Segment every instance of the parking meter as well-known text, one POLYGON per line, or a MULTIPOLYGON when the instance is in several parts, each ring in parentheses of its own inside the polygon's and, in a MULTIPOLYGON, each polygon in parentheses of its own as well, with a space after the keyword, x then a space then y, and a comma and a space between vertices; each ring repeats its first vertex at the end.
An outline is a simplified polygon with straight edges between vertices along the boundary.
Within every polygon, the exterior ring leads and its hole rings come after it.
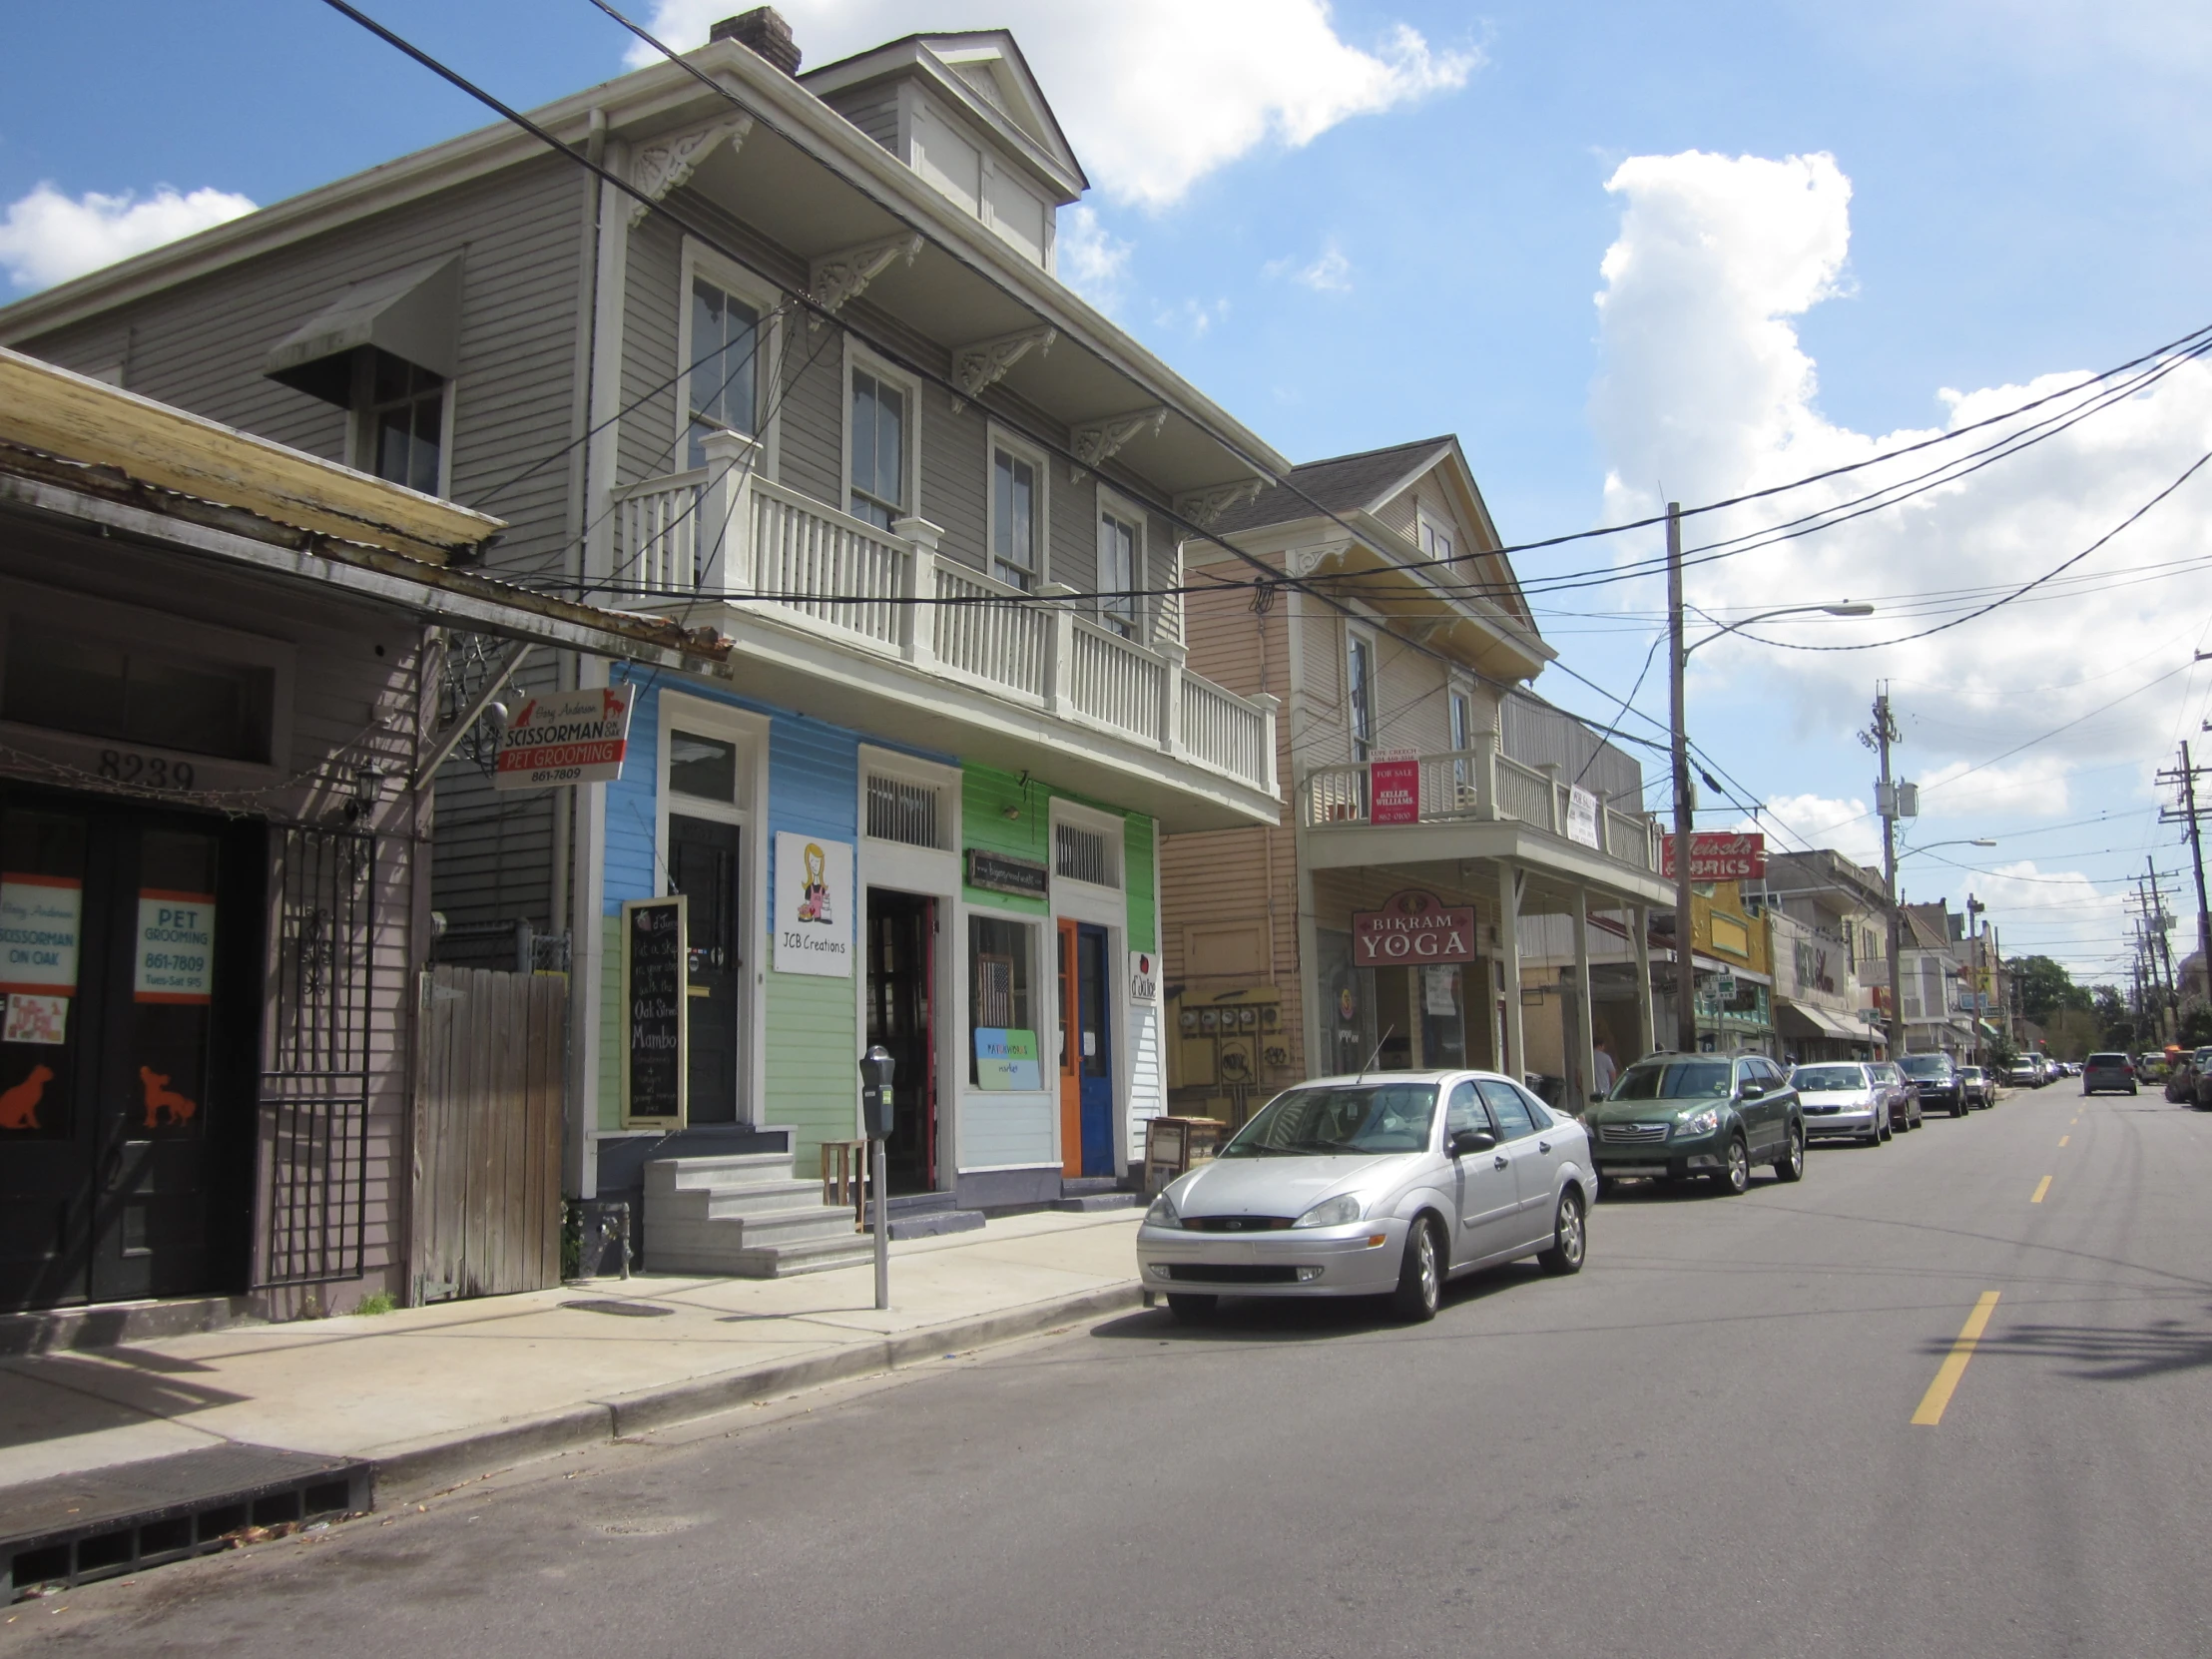
POLYGON ((859 1062, 862 1089, 863 1127, 868 1138, 878 1140, 889 1139, 893 1126, 893 1104, 892 1081, 896 1062, 881 1045, 870 1046, 859 1062))

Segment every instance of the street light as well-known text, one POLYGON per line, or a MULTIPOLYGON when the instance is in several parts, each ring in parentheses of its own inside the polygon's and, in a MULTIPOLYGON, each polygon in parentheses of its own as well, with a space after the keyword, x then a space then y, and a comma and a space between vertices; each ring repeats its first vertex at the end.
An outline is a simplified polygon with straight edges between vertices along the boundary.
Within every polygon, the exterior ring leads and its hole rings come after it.
POLYGON ((1688 762, 1685 705, 1685 669, 1690 652, 1726 634, 1781 616, 1819 612, 1838 616, 1861 617, 1873 614, 1875 607, 1868 603, 1810 604, 1784 607, 1732 623, 1717 623, 1713 634, 1693 643, 1685 643, 1686 630, 1680 506, 1669 502, 1667 516, 1667 565, 1670 630, 1670 732, 1674 798, 1676 914, 1675 930, 1677 1046, 1684 1053, 1697 1052, 1697 1023, 1694 1002, 1694 953, 1691 935, 1691 858, 1694 806, 1688 762))
POLYGON ((1930 843, 1920 846, 1899 849, 1897 855, 1900 859, 1914 854, 1947 846, 1963 846, 1992 847, 1998 844, 1994 838, 1986 837, 1975 837, 1930 843))

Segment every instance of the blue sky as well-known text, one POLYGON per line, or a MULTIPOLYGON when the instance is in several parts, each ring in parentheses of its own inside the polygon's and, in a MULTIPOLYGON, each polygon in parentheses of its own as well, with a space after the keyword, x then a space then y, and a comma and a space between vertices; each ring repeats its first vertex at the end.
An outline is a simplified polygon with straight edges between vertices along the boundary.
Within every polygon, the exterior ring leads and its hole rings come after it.
MULTIPOLYGON (((1509 541, 1590 527, 1672 493, 1689 503, 1788 477, 1954 417, 1939 397, 2111 365, 2212 318, 2202 274, 2212 267, 2212 8, 2174 4, 1503 4, 1235 0, 1310 28, 1243 32, 1256 59, 1306 52, 1303 87, 1359 61, 1426 64, 1436 84, 1290 144, 1268 137, 1165 187, 1142 160, 1094 168, 1096 224, 1122 262, 1096 292, 1121 322, 1288 452, 1302 459, 1455 430, 1509 541), (1763 165, 1823 155, 1834 174, 1763 165)), ((213 189, 267 203, 480 123, 474 108, 313 0, 23 8, 0 66, 0 207, 48 183, 64 198, 213 189)), ((1895 678, 1909 776, 1972 766, 2125 693, 2206 647, 2203 573, 2182 569, 2126 586, 2090 582, 1911 647, 1837 658, 1723 645, 1698 657, 1691 725, 1707 748, 1806 837, 1866 851, 1870 760, 1852 740, 1880 672, 1895 678)), ((2120 884, 2148 852, 2178 868, 2148 778, 2203 718, 2212 676, 2195 669, 1931 797, 1917 840, 1995 835, 1976 873, 1909 862, 1912 895, 1991 898, 2009 950, 2049 947, 2089 970, 2121 948, 2120 884)), ((1906 530, 1841 534, 1803 556, 1693 576, 1692 599, 1725 616, 1798 600, 1901 595, 2040 573, 2112 526, 2212 439, 2212 390, 2185 374, 2082 428, 2084 442, 1995 467, 1906 530)), ((374 13, 523 106, 621 72, 626 41, 582 0, 375 0, 374 13)), ((1084 62, 1073 12, 1034 0, 910 9, 881 0, 805 0, 786 8, 813 62, 843 48, 847 34, 1008 21, 1064 114, 1087 107, 1054 68, 1084 62)), ((1539 620, 1568 665, 1624 694, 1650 641, 1656 594, 1632 583, 1558 600, 1539 620)), ((2180 561, 2212 506, 2212 479, 2199 478, 2077 574, 2180 561)), ((1151 0, 1124 7, 1133 81, 1187 44, 1190 13, 1151 0)), ((1878 619, 1780 631, 1800 643, 1888 639, 1906 628, 1878 619)), ((1602 544, 1524 557, 1523 579, 1606 561, 1602 544)), ((1600 694, 1550 673, 1539 688, 1582 713, 1610 714, 1600 694)), ((662 0, 670 30, 695 27, 695 0, 662 0)), ((1638 704, 1663 716, 1663 679, 1638 704)))

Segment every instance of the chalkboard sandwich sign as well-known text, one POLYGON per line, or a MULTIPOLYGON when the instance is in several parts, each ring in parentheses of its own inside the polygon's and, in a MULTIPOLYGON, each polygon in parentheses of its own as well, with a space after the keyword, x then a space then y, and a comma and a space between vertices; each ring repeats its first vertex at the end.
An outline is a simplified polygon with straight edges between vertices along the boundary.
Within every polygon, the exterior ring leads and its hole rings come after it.
POLYGON ((621 918, 622 1043, 621 1070, 623 1127, 673 1129, 685 1127, 688 1104, 688 932, 685 896, 625 901, 621 918))

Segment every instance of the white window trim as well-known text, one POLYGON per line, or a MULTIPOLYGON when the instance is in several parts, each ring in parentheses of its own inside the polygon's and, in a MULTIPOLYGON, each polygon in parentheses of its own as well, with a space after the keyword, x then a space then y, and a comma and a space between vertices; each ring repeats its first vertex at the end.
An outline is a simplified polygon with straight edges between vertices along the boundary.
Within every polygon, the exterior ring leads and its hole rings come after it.
MULTIPOLYGON (((1092 529, 1093 548, 1097 545, 1100 520, 1109 515, 1131 525, 1135 533, 1132 548, 1131 587, 1141 589, 1150 585, 1150 515, 1102 479, 1097 486, 1092 529)), ((1160 635, 1159 600, 1133 600, 1135 643, 1150 643, 1160 635)), ((1106 586, 1102 569, 1094 572, 1094 589, 1103 592, 1106 586)), ((1099 605, 1102 626, 1105 607, 1102 600, 1099 605)))
MULTIPOLYGON (((755 366, 757 437, 762 445, 761 474, 772 481, 779 477, 782 414, 781 381, 784 341, 781 293, 772 283, 686 237, 683 244, 678 294, 677 366, 681 375, 676 388, 673 463, 684 461, 691 407, 690 366, 693 360, 692 290, 695 276, 721 288, 760 311, 762 319, 755 366)), ((685 470, 674 463, 668 470, 685 470)))
POLYGON ((712 700, 691 697, 664 685, 658 701, 652 888, 656 896, 665 890, 669 875, 669 820, 675 799, 668 783, 671 733, 678 727, 735 742, 738 748, 737 801, 727 806, 696 797, 680 797, 682 816, 736 825, 741 830, 742 883, 738 932, 747 953, 740 979, 738 1023, 746 1050, 735 1120, 738 1125, 760 1127, 766 1098, 765 975, 771 954, 764 908, 768 876, 767 816, 762 806, 768 801, 770 719, 712 700))
MULTIPOLYGON (((961 775, 958 769, 897 752, 862 744, 859 749, 855 824, 873 872, 914 861, 957 867, 961 844, 961 775), (871 773, 936 790, 938 798, 938 828, 947 844, 935 849, 875 838, 867 833, 867 779, 871 773)), ((898 879, 884 875, 876 884, 899 885, 898 879)))
MULTIPOLYGON (((457 375, 442 381, 439 469, 436 495, 450 500, 456 411, 462 379, 457 375)), ((346 466, 375 478, 375 457, 371 447, 370 409, 356 405, 347 410, 346 466)))
POLYGON ((1048 847, 1052 873, 1050 877, 1053 913, 1081 920, 1118 925, 1126 923, 1127 852, 1123 818, 1056 798, 1051 803, 1048 826, 1048 847), (1060 875, 1057 866, 1057 830, 1062 824, 1101 835, 1110 843, 1118 885, 1105 886, 1060 875))
POLYGON ((992 420, 987 423, 985 494, 985 555, 989 573, 997 579, 995 473, 997 452, 1001 449, 1031 465, 1035 482, 1036 568, 1032 577, 1034 591, 1053 579, 1050 498, 1050 468, 1042 450, 992 420))
POLYGON ((850 466, 851 458, 852 376, 857 369, 902 389, 906 395, 908 415, 905 437, 907 488, 903 514, 923 518, 920 429, 922 405, 918 380, 866 347, 847 332, 843 335, 843 361, 840 374, 841 394, 837 410, 839 467, 838 495, 834 505, 837 512, 849 514, 853 489, 850 466))
POLYGON ((1460 545, 1463 538, 1456 520, 1449 515, 1432 511, 1419 503, 1416 497, 1412 542, 1416 554, 1423 562, 1434 562, 1434 556, 1427 549, 1423 532, 1431 526, 1443 534, 1451 544, 1449 556, 1456 558, 1462 551, 1460 545))

